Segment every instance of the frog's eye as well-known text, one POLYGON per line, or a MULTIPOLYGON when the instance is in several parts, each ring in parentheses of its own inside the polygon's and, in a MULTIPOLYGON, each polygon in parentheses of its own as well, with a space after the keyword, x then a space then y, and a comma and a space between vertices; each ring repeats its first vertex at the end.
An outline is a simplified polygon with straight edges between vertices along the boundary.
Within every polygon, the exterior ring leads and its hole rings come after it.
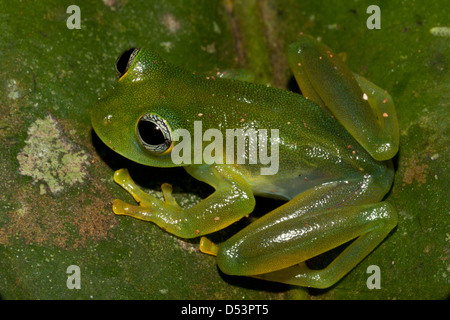
POLYGON ((171 148, 173 140, 171 131, 168 125, 164 119, 155 114, 146 114, 138 120, 136 131, 138 139, 142 146, 147 150, 160 155, 164 153, 171 148))
POLYGON ((123 76, 128 70, 130 66, 139 52, 141 48, 132 48, 122 53, 122 55, 117 59, 116 64, 116 72, 119 78, 123 76))

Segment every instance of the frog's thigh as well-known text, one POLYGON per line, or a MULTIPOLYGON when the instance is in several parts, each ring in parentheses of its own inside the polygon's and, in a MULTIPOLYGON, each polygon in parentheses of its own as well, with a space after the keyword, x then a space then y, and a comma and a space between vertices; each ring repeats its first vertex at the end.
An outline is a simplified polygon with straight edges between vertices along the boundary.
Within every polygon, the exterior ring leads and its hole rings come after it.
POLYGON ((217 254, 219 266, 223 272, 235 275, 251 275, 268 280, 318 288, 330 286, 344 276, 377 246, 397 223, 396 213, 392 206, 385 202, 374 204, 337 207, 314 205, 315 209, 311 210, 310 206, 306 204, 298 208, 296 201, 302 201, 304 196, 300 195, 292 201, 268 214, 269 218, 257 221, 231 238, 219 247, 217 254), (356 238, 356 240, 348 247, 326 268, 322 270, 309 270, 303 262, 311 258, 356 238), (295 212, 290 212, 291 208, 295 208, 295 212))
POLYGON ((377 160, 386 160, 391 158, 396 154, 398 147, 398 130, 394 106, 391 98, 386 93, 386 98, 382 99, 383 103, 379 109, 380 104, 371 105, 367 98, 376 88, 378 97, 383 95, 383 91, 367 80, 353 74, 343 62, 324 44, 317 41, 313 37, 304 36, 289 46, 288 55, 290 65, 295 77, 304 96, 318 104, 327 107, 352 136, 377 160), (390 112, 379 112, 385 108, 390 112))
MULTIPOLYGON (((315 256, 350 240, 352 236, 357 238, 336 258, 325 268, 320 270, 315 270, 309 269, 304 261, 296 265, 279 270, 259 275, 257 277, 262 279, 296 285, 317 288, 326 288, 333 285, 349 272, 360 262, 375 249, 394 227, 397 223, 397 216, 395 211, 389 203, 383 202, 372 205, 349 207, 335 213, 341 216, 337 226, 333 224, 337 221, 332 219, 328 223, 328 227, 332 228, 331 230, 326 227, 321 231, 325 233, 321 239, 319 234, 313 232, 307 237, 311 244, 307 243, 305 246, 305 252, 315 256), (341 226, 338 225, 342 222, 341 226)), ((329 211, 320 213, 325 216, 333 213, 329 211)), ((299 250, 303 250, 301 245, 299 250)))

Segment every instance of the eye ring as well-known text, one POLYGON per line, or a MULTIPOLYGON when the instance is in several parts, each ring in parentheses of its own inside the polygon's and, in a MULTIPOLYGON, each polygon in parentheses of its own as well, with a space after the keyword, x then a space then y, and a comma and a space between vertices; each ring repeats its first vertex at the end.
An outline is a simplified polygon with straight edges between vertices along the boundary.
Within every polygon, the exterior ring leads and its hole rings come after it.
POLYGON ((121 54, 117 60, 115 65, 116 73, 119 79, 128 71, 135 58, 139 52, 141 48, 132 48, 125 51, 121 54))
POLYGON ((170 151, 173 144, 173 139, 171 130, 167 123, 164 119, 159 116, 155 114, 150 113, 144 115, 138 120, 136 128, 136 134, 141 145, 147 150, 158 155, 163 155, 170 151))

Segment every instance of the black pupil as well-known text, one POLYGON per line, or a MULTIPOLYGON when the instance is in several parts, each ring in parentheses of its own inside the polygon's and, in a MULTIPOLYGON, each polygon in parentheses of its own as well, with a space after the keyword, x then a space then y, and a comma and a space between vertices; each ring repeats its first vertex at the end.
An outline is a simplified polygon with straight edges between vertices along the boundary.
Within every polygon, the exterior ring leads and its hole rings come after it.
POLYGON ((131 56, 135 49, 136 48, 131 48, 123 53, 119 58, 116 63, 116 70, 119 75, 120 76, 121 76, 126 73, 128 65, 128 62, 131 56))
POLYGON ((157 145, 164 144, 166 140, 164 136, 160 127, 156 124, 150 121, 145 120, 141 120, 138 124, 138 128, 139 134, 142 140, 146 143, 150 145, 157 145))

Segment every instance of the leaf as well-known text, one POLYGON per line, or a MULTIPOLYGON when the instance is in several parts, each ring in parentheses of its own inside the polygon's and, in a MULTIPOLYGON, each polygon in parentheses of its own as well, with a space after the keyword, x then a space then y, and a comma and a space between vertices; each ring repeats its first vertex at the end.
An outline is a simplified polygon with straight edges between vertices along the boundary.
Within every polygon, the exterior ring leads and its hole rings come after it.
MULTIPOLYGON (((409 1, 406 6, 400 2, 378 1, 381 12, 381 30, 369 30, 366 26, 368 1, 197 1, 180 5, 180 1, 79 1, 82 29, 68 29, 66 22, 70 15, 66 10, 70 3, 48 0, 9 3, 4 0, 0 5, 1 51, 0 136, 3 143, 0 155, 0 296, 5 299, 292 299, 300 298, 341 299, 444 299, 449 293, 448 275, 449 265, 448 164, 449 38, 447 29, 432 29, 446 26, 450 10, 444 1, 409 1), (152 224, 113 215, 111 205, 113 198, 127 200, 128 194, 111 180, 114 169, 126 167, 141 185, 158 195, 163 182, 173 183, 177 200, 185 205, 193 204, 211 191, 205 185, 192 179, 181 169, 144 168, 117 155, 100 142, 91 129, 90 113, 97 99, 105 94, 115 83, 114 63, 119 54, 128 48, 145 46, 158 50, 168 60, 194 72, 214 72, 218 70, 247 69, 254 73, 259 83, 270 83, 281 88, 292 88, 292 78, 285 56, 285 48, 301 31, 319 38, 336 51, 345 53, 350 68, 389 91, 395 100, 401 131, 401 149, 395 160, 397 171, 393 188, 387 198, 399 211, 399 225, 378 248, 339 283, 327 290, 308 290, 246 278, 226 276, 218 270, 213 257, 198 253, 198 240, 184 241, 164 232, 152 224), (378 265, 381 271, 381 289, 369 290, 366 285, 369 265, 378 265), (80 266, 81 289, 67 289, 67 268, 72 265, 80 266)), ((216 235, 218 239, 226 238, 247 222, 243 221, 216 235)), ((262 214, 278 202, 261 202, 256 212, 262 214)))

